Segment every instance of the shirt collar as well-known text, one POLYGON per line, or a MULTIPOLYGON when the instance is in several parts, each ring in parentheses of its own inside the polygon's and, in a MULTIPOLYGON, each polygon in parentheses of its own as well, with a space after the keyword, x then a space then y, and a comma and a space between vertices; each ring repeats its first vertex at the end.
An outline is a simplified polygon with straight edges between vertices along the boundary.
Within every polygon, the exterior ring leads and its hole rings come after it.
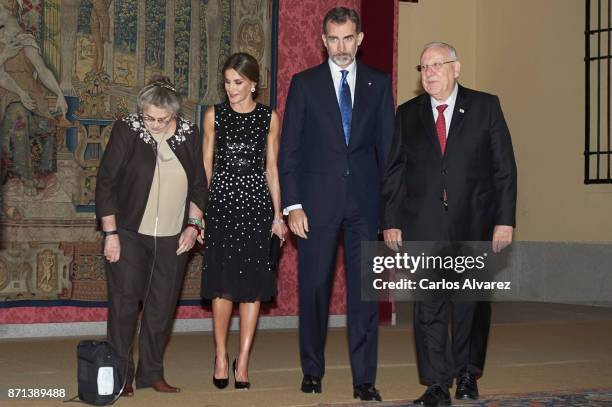
POLYGON ((430 96, 431 104, 434 110, 437 106, 445 104, 449 106, 449 107, 454 106, 457 97, 458 91, 458 85, 456 82, 452 92, 447 100, 441 102, 437 101, 434 97, 430 96))
POLYGON ((328 58, 328 63, 333 77, 336 78, 340 78, 341 76, 341 70, 345 70, 349 71, 348 76, 353 76, 355 75, 356 67, 356 60, 354 59, 352 63, 347 67, 346 68, 342 68, 335 63, 331 58, 328 58))

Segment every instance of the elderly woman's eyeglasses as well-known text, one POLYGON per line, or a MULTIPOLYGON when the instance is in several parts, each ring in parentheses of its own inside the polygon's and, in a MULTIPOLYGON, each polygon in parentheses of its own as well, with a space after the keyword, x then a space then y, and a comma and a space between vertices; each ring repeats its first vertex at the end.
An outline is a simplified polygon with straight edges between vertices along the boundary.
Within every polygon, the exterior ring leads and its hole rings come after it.
POLYGON ((161 126, 163 126, 168 125, 173 118, 173 116, 172 115, 168 117, 164 118, 155 118, 145 115, 143 115, 143 121, 147 124, 152 125, 157 124, 161 126))
POLYGON ((418 72, 425 72, 429 69, 431 69, 435 72, 439 71, 442 67, 444 65, 450 63, 456 62, 456 60, 448 60, 450 61, 440 62, 436 62, 432 64, 428 65, 417 65, 416 68, 418 72))

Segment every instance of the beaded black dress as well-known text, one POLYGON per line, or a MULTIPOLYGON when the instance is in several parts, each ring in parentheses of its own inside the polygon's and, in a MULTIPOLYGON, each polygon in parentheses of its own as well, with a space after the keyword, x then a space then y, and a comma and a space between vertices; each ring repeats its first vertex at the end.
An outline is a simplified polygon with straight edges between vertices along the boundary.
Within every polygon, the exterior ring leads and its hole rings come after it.
POLYGON ((265 174, 265 152, 272 111, 270 107, 258 103, 251 113, 236 113, 227 102, 215 106, 215 143, 214 166, 205 218, 206 222, 201 293, 204 299, 224 298, 236 302, 269 301, 276 296, 276 273, 271 270, 269 259, 271 230, 273 219, 273 209, 265 174))

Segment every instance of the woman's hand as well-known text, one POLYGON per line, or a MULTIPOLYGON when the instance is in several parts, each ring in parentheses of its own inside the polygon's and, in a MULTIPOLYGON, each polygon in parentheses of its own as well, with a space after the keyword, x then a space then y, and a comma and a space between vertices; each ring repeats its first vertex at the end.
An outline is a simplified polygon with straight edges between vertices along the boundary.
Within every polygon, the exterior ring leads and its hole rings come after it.
POLYGON ((192 227, 186 227, 181 234, 178 244, 178 248, 176 252, 177 255, 180 255, 189 251, 194 245, 197 238, 199 234, 197 229, 192 227))
POLYGON ((120 253, 121 249, 120 244, 119 235, 115 234, 111 235, 105 237, 104 242, 104 255, 107 260, 111 263, 117 262, 120 258, 120 253))
MULTIPOLYGON (((205 230, 206 229, 202 228, 199 233, 197 237, 197 241, 201 244, 204 244, 205 230)), ((202 218, 202 225, 205 226, 205 222, 202 218)))
POLYGON ((284 222, 281 217, 281 219, 275 219, 273 222, 272 229, 272 233, 276 235, 280 238, 281 242, 281 247, 284 243, 285 239, 285 233, 286 235, 288 229, 284 222))

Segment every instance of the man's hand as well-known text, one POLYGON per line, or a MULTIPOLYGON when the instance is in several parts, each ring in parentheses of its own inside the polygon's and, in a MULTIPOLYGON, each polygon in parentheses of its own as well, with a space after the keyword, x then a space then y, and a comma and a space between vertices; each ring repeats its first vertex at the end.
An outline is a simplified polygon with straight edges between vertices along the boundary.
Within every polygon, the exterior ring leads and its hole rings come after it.
POLYGON ((505 225, 496 225, 493 232, 493 237, 492 242, 493 252, 497 253, 501 252, 504 248, 508 246, 512 243, 513 235, 513 227, 505 225))
POLYGON ((116 234, 114 235, 110 235, 105 237, 104 242, 104 255, 107 260, 111 263, 117 262, 120 258, 120 250, 121 252, 119 236, 116 234))
POLYGON ((303 209, 295 209, 290 211, 288 217, 288 221, 289 227, 294 234, 302 238, 307 239, 307 232, 309 232, 308 222, 307 217, 303 209))
POLYGON ((402 245, 402 233, 401 229, 387 229, 383 231, 383 235, 385 243, 390 249, 396 252, 399 252, 399 249, 402 245))

